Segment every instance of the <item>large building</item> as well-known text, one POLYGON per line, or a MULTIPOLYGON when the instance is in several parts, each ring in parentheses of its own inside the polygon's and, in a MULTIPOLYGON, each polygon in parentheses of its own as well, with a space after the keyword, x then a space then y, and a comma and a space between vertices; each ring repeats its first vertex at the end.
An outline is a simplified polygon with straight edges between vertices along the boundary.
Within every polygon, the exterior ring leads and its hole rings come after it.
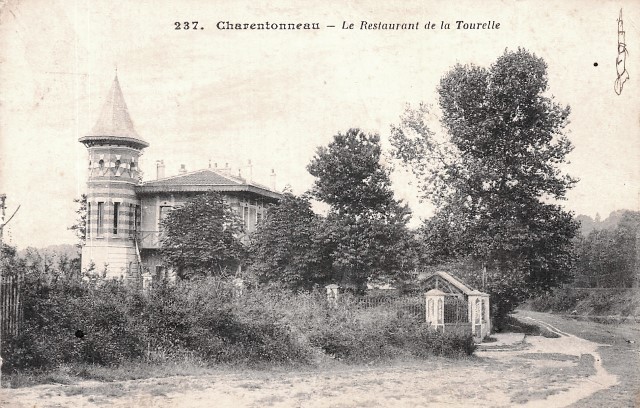
POLYGON ((243 219, 246 233, 254 231, 258 222, 266 215, 268 205, 277 202, 281 195, 275 191, 275 186, 269 188, 241 177, 232 175, 227 165, 224 169, 212 168, 189 172, 183 166, 178 175, 164 178, 164 163, 158 160, 155 180, 143 181, 139 161, 143 151, 149 144, 137 134, 127 108, 118 80, 116 76, 97 123, 90 132, 78 140, 88 149, 87 216, 86 240, 82 250, 82 269, 103 273, 110 278, 138 278, 141 274, 162 277, 166 272, 159 254, 161 231, 160 222, 167 213, 196 194, 211 190, 219 192, 224 196, 227 202, 243 219))

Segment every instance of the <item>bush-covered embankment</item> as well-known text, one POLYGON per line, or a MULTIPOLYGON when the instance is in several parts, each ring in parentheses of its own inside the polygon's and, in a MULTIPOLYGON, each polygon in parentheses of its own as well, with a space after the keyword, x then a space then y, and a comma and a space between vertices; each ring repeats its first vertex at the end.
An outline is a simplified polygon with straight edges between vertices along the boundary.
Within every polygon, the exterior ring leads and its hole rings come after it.
POLYGON ((361 310, 347 296, 336 306, 330 306, 322 294, 296 293, 278 288, 245 289, 242 294, 234 292, 233 286, 222 280, 210 278, 155 287, 146 294, 117 282, 86 283, 75 280, 60 280, 56 283, 28 285, 22 295, 24 318, 19 335, 3 338, 3 373, 14 373, 37 370, 44 371, 67 365, 117 366, 139 362, 163 364, 190 361, 202 366, 213 366, 221 364, 262 365, 311 365, 334 358, 349 363, 373 362, 400 357, 425 358, 433 355, 460 356, 473 354, 475 347, 471 336, 436 333, 425 324, 385 306, 361 310))
POLYGON ((640 318, 640 289, 612 288, 585 289, 565 288, 557 288, 549 294, 537 297, 527 302, 526 307, 532 310, 542 312, 568 313, 580 316, 592 316, 596 317, 609 316, 640 318))

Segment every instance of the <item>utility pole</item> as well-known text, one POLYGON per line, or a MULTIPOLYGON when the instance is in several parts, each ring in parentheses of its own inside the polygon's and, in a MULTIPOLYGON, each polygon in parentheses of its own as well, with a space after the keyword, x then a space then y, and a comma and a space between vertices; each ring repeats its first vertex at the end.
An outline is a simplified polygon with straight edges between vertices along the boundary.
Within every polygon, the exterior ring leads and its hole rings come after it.
POLYGON ((482 267, 482 291, 485 291, 486 281, 486 275, 487 271, 486 264, 487 263, 483 262, 482 267))

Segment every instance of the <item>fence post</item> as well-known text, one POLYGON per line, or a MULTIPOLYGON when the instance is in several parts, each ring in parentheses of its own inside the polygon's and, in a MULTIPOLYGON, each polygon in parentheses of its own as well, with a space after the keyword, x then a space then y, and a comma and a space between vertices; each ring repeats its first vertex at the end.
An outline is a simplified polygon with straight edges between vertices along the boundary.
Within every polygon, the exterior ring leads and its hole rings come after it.
POLYGON ((143 293, 147 294, 149 291, 151 287, 152 280, 152 276, 149 270, 145 270, 142 274, 141 279, 142 277, 142 287, 143 293))
POLYGON ((336 284, 325 285, 327 296, 327 300, 331 306, 336 306, 339 298, 340 292, 340 286, 336 284))
POLYGON ((444 331, 444 299, 445 293, 437 289, 433 289, 425 293, 426 311, 426 322, 433 326, 436 330, 440 328, 444 331))

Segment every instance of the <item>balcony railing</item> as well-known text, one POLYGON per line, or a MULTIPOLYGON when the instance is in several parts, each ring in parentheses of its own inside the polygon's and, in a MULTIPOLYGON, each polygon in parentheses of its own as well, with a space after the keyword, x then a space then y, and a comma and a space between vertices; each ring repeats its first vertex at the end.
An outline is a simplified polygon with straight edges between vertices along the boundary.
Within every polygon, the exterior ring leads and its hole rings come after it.
POLYGON ((137 238, 141 249, 156 249, 161 247, 162 231, 139 231, 137 234, 137 238))

